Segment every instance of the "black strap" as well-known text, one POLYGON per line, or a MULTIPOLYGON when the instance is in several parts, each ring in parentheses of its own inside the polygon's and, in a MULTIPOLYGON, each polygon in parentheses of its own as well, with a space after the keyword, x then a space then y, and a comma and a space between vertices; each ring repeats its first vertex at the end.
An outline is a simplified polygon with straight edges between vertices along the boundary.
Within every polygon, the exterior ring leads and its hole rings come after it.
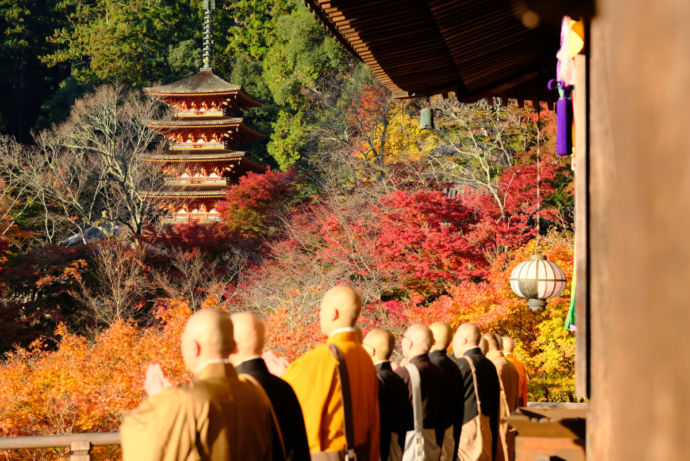
POLYGON ((344 413, 345 428, 347 459, 352 460, 356 460, 354 437, 351 396, 350 389, 349 377, 343 352, 335 344, 329 344, 330 351, 337 361, 337 368, 341 384, 341 395, 344 413))

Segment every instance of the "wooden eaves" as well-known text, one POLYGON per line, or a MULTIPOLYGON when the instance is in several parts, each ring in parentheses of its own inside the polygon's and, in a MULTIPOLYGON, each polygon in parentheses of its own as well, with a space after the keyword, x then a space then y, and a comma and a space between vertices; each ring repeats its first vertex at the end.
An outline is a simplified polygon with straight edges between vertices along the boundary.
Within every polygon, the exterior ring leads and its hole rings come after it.
POLYGON ((548 101, 554 100, 557 96, 546 89, 547 81, 554 76, 559 37, 557 28, 543 26, 530 29, 523 24, 516 14, 513 2, 509 0, 362 0, 304 0, 307 5, 321 22, 343 46, 369 66, 380 81, 390 89, 396 98, 421 97, 454 92, 460 100, 470 101, 489 96, 548 101))

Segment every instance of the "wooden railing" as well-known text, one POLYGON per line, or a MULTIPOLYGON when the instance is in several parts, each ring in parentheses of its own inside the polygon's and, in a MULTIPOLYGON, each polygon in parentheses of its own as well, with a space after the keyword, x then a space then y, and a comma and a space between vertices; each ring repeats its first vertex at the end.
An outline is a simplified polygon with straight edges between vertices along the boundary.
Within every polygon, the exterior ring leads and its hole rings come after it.
POLYGON ((93 446, 116 445, 120 445, 120 433, 116 432, 109 433, 86 433, 40 436, 0 437, 0 450, 34 449, 57 448, 70 448, 70 461, 91 461, 91 449, 93 446))

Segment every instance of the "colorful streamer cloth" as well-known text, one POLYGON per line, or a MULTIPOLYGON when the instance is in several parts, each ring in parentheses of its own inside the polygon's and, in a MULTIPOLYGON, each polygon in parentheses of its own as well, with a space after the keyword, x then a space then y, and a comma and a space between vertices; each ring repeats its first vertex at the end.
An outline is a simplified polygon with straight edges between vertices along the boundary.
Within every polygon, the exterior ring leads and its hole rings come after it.
POLYGON ((575 303, 576 295, 575 297, 576 289, 576 270, 574 270, 573 275, 571 287, 571 298, 570 305, 568 313, 565 324, 565 328, 571 331, 576 331, 575 314, 575 303))
POLYGON ((577 21, 565 16, 562 21, 561 34, 561 46, 557 54, 558 61, 557 68, 557 80, 564 82, 566 86, 571 86, 575 84, 575 69, 574 58, 584 48, 584 23, 581 21, 577 21))

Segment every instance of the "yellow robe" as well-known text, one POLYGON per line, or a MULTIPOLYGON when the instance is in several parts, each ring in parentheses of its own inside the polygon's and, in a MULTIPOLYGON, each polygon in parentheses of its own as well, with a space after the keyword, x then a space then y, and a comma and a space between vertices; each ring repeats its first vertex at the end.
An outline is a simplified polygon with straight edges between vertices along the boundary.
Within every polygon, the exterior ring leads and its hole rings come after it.
POLYGON ((311 453, 343 450, 346 446, 344 427, 344 416, 341 398, 340 381, 336 370, 337 362, 328 349, 328 344, 333 343, 341 349, 345 357, 350 382, 353 411, 354 440, 356 445, 369 444, 369 460, 373 461, 379 459, 379 427, 378 382, 376 370, 370 357, 359 343, 355 332, 341 332, 330 337, 326 344, 318 346, 294 361, 282 376, 294 389, 303 411, 308 441, 311 453))
POLYGON ((264 394, 252 383, 241 381, 231 364, 215 363, 206 366, 192 383, 165 390, 145 400, 135 409, 127 415, 121 427, 123 461, 149 461, 156 460, 173 461, 206 459, 213 460, 252 461, 267 461, 273 459, 273 443, 274 429, 270 406, 264 394))

